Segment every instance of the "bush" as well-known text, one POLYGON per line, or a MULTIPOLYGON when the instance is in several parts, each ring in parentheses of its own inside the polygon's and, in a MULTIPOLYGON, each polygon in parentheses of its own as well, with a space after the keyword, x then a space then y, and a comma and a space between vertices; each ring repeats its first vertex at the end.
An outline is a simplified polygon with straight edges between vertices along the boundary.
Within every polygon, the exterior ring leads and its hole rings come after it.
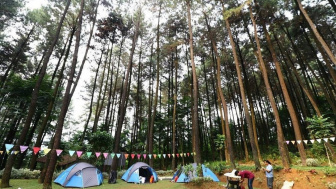
POLYGON ((319 160, 312 158, 307 158, 306 161, 307 166, 314 167, 320 166, 320 164, 319 160))
POLYGON ((197 178, 193 178, 190 182, 192 184, 196 186, 200 186, 204 183, 213 182, 213 180, 209 177, 195 177, 197 178))
POLYGON ((274 171, 277 172, 278 172, 284 168, 282 166, 274 165, 273 168, 274 171))
POLYGON ((323 171, 326 176, 336 176, 336 168, 327 168, 324 170, 323 171))
POLYGON ((328 182, 326 186, 329 188, 327 189, 336 189, 336 182, 328 182))
MULTIPOLYGON (((38 179, 40 175, 40 171, 38 170, 30 171, 30 169, 17 169, 13 168, 11 174, 11 179, 38 179)), ((3 170, 1 170, 0 172, 0 176, 1 178, 3 174, 3 170)))
POLYGON ((159 170, 155 172, 158 174, 156 175, 161 176, 172 176, 174 173, 174 171, 172 170, 163 171, 165 170, 159 170))
POLYGON ((226 163, 224 162, 219 161, 219 162, 206 163, 205 166, 207 167, 215 173, 218 174, 223 174, 225 169, 227 168, 226 163))

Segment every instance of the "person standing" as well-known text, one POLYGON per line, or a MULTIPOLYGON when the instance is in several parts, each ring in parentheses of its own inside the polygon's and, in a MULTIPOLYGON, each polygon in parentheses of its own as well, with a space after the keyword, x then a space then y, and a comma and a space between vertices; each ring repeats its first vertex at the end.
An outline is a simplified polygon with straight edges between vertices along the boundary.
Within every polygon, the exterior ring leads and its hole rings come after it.
POLYGON ((253 189, 253 185, 254 175, 252 172, 245 170, 241 171, 236 171, 235 174, 237 176, 241 176, 241 182, 240 180, 241 184, 244 180, 244 178, 247 178, 248 180, 248 187, 249 189, 253 189))
POLYGON ((264 160, 265 165, 266 163, 266 168, 261 168, 265 171, 267 182, 267 187, 270 189, 274 188, 273 187, 273 179, 274 181, 273 168, 271 162, 268 160, 264 160))

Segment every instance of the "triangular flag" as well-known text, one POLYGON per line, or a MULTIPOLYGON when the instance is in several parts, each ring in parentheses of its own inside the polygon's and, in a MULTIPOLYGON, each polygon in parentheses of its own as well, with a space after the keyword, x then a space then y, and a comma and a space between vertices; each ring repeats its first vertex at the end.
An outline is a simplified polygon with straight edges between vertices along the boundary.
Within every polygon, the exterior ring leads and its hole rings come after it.
POLYGON ((292 144, 295 144, 295 141, 291 141, 292 144))
POLYGON ((169 159, 171 156, 171 154, 168 154, 169 159))
POLYGON ((321 139, 315 139, 320 143, 321 143, 321 139))
POLYGON ((144 159, 146 159, 147 155, 148 154, 143 154, 144 159))
POLYGON ((161 154, 158 154, 158 158, 161 158, 161 154))
POLYGON ((49 153, 51 149, 46 148, 46 149, 43 150, 44 155, 48 154, 49 153))
POLYGON ((152 158, 152 154, 148 154, 150 160, 152 158))
POLYGON ((301 142, 301 140, 297 140, 297 143, 300 144, 301 142))
POLYGON ((113 159, 115 155, 115 154, 116 153, 112 153, 110 154, 112 158, 113 159))
POLYGON ((194 152, 192 152, 191 154, 193 157, 194 153, 194 152))
POLYGON ((92 152, 86 152, 87 157, 90 157, 92 154, 92 152))
POLYGON ((175 158, 175 154, 172 154, 173 158, 175 158))
POLYGON ((131 158, 134 159, 135 155, 136 154, 131 154, 131 158))
POLYGON ((72 155, 76 152, 73 150, 69 150, 69 151, 70 156, 74 156, 72 155))
POLYGON ((129 154, 124 154, 126 160, 128 158, 129 154))
POLYGON ((33 147, 33 151, 35 155, 40 151, 40 147, 33 147))
POLYGON ((98 159, 101 154, 101 152, 95 152, 96 157, 97 157, 98 159))
POLYGON ((10 151, 7 151, 7 154, 10 154, 10 151))
POLYGON ((188 158, 190 154, 188 152, 187 154, 188 158))
POLYGON ((137 158, 140 159, 141 155, 142 154, 137 154, 137 158))
POLYGON ((106 159, 109 153, 103 153, 105 159, 106 159))
POLYGON ((156 154, 153 155, 154 157, 155 160, 157 155, 156 154))
POLYGON ((11 144, 5 144, 6 151, 10 151, 13 147, 15 145, 11 144))
POLYGON ((184 157, 186 157, 186 153, 184 153, 184 157))
POLYGON ((308 140, 303 140, 306 145, 308 142, 308 140))
POLYGON ((27 150, 28 146, 21 146, 20 144, 20 149, 21 153, 25 152, 27 150))
POLYGON ((117 153, 116 156, 117 154, 117 158, 120 158, 121 154, 117 153))
POLYGON ((14 151, 14 153, 16 156, 19 152, 20 151, 14 151))
POLYGON ((177 158, 179 158, 179 154, 176 154, 177 158))
POLYGON ((334 142, 335 141, 335 137, 331 137, 330 140, 332 140, 334 142))
POLYGON ((166 158, 166 154, 163 154, 163 158, 166 158))
POLYGON ((83 152, 84 151, 76 151, 76 153, 79 159, 80 156, 81 158, 81 156, 83 152))
POLYGON ((3 153, 3 151, 0 151, 1 156, 3 153))
POLYGON ((314 143, 316 141, 313 139, 309 141, 312 143, 314 143))
POLYGON ((326 142, 328 142, 328 138, 324 138, 322 139, 326 142))
POLYGON ((64 150, 58 149, 56 149, 57 156, 59 156, 62 152, 64 150))
POLYGON ((286 142, 288 145, 290 141, 286 141, 286 142))

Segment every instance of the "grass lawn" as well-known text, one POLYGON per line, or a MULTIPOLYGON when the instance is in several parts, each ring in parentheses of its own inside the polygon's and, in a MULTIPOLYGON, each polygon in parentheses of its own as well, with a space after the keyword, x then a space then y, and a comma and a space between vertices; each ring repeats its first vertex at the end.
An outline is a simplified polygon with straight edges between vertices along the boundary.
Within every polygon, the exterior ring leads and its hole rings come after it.
MULTIPOLYGON (((168 180, 163 180, 153 184, 137 184, 127 183, 119 179, 118 179, 116 184, 108 184, 106 178, 101 186, 95 187, 90 187, 90 189, 112 189, 110 188, 117 189, 126 189, 124 188, 131 189, 155 189, 159 188, 164 189, 187 189, 183 183, 172 183, 168 180)), ((26 189, 42 189, 43 185, 38 183, 36 179, 11 179, 10 181, 10 185, 13 186, 9 189, 19 189, 17 188, 26 189)), ((53 184, 53 189, 64 189, 63 187, 57 184, 53 184)))

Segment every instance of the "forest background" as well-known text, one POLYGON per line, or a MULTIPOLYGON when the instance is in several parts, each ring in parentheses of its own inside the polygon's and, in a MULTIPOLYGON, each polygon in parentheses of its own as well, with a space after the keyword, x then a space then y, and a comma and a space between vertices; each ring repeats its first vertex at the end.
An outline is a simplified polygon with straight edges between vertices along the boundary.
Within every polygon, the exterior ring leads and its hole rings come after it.
MULTIPOLYGON (((1 1, 0 38, 0 58, 1 88, 0 131, 1 151, 6 152, 6 144, 13 144, 12 152, 19 151, 19 146, 40 147, 44 145, 51 150, 44 166, 36 163, 39 155, 29 152, 17 154, 0 153, 0 169, 4 169, 1 186, 9 186, 10 173, 13 167, 43 168, 45 178, 40 179, 49 188, 56 163, 60 160, 55 149, 136 154, 174 154, 191 152, 195 155, 182 158, 173 157, 159 160, 145 159, 151 166, 167 169, 175 169, 178 164, 195 163, 224 160, 235 168, 237 160, 253 161, 257 169, 261 167, 260 160, 280 156, 283 167, 288 169, 295 160, 306 166, 306 158, 319 158, 331 165, 336 159, 334 147, 336 108, 336 93, 335 24, 336 6, 334 0, 301 1, 297 0, 225 1, 221 0, 205 1, 130 1, 50 0, 38 9, 27 9, 24 1, 1 1), (311 143, 316 139, 328 139, 318 143, 311 143)), ((111 170, 117 169, 117 158, 113 159, 111 170)), ((102 166, 103 162, 96 162, 97 166, 102 166)))

